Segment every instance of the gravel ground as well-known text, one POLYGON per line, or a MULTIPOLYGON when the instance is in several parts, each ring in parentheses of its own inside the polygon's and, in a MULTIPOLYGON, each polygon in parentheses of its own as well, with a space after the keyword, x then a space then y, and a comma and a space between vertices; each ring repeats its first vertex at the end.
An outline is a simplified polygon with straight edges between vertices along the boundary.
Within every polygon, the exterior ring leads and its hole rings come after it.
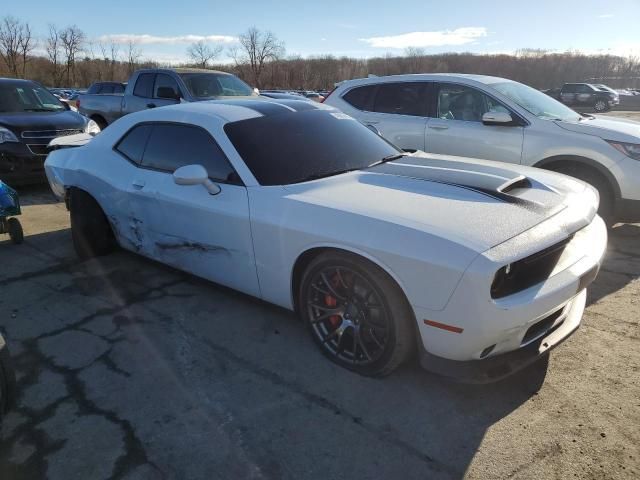
POLYGON ((482 387, 449 383, 410 364, 383 380, 363 378, 334 366, 319 353, 301 324, 290 313, 125 252, 116 253, 99 261, 79 262, 72 250, 68 213, 44 188, 23 190, 26 243, 18 247, 0 240, 0 328, 12 348, 20 390, 17 409, 5 418, 0 435, 0 479, 115 479, 286 478, 296 479, 369 478, 521 478, 640 478, 640 281, 640 225, 623 225, 613 230, 604 267, 590 291, 589 305, 580 330, 545 360, 502 382, 482 387))

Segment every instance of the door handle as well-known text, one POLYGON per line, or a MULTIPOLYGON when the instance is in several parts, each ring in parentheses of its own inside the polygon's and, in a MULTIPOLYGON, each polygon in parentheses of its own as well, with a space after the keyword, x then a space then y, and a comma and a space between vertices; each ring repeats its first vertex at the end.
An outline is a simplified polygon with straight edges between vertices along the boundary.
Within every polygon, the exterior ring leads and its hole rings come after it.
POLYGON ((149 103, 145 106, 147 106, 147 108, 155 108, 156 106, 157 105, 153 103, 149 103))
POLYGON ((142 180, 134 180, 132 183, 133 187, 137 189, 140 189, 144 188, 145 184, 146 183, 142 180))
POLYGON ((429 124, 428 127, 428 128, 438 130, 445 130, 449 128, 449 126, 441 124, 432 124, 434 125, 429 124))

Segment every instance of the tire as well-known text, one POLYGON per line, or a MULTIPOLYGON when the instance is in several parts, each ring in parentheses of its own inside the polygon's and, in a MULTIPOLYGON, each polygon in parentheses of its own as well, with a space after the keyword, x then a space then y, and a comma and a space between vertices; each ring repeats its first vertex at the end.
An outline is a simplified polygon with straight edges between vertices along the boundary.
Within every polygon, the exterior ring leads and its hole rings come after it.
POLYGON ((553 166, 547 167, 551 170, 568 175, 583 181, 594 187, 599 192, 600 202, 598 213, 610 229, 615 223, 615 200, 612 188, 607 180, 595 170, 588 168, 587 169, 581 168, 579 164, 566 164, 555 167, 553 166))
POLYGON ((10 238, 14 244, 21 244, 24 239, 24 235, 22 227, 18 219, 16 218, 9 218, 7 222, 8 231, 10 238))
POLYGON ((108 125, 107 123, 102 117, 98 116, 91 117, 91 119, 95 121, 98 125, 99 126, 101 131, 105 129, 108 125))
POLYGON ((84 191, 74 188, 71 192, 69 205, 71 221, 72 237, 74 247, 78 256, 84 260, 95 257, 107 255, 115 250, 116 243, 111 227, 103 211, 94 198, 84 191))
POLYGON ((298 293, 298 305, 300 313, 308 327, 312 337, 325 356, 340 366, 366 376, 378 377, 388 375, 410 357, 415 347, 415 322, 413 313, 401 289, 383 270, 370 262, 352 254, 336 251, 329 251, 320 254, 311 261, 302 276, 298 293))
POLYGON ((594 103, 593 107, 596 112, 605 112, 609 110, 609 106, 607 101, 603 99, 596 99, 594 103))
POLYGON ((1 335, 0 336, 0 417, 7 412, 15 404, 16 390, 16 381, 15 374, 7 346, 1 335))

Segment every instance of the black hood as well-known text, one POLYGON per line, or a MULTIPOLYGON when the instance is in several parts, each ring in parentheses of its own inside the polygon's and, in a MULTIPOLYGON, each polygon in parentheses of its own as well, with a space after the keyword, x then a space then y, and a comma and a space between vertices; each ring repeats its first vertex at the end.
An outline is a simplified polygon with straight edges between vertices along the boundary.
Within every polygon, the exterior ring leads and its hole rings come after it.
POLYGON ((87 120, 83 116, 76 112, 64 110, 56 112, 24 112, 8 113, 0 112, 0 126, 7 128, 15 133, 19 134, 24 131, 72 130, 83 129, 87 120))

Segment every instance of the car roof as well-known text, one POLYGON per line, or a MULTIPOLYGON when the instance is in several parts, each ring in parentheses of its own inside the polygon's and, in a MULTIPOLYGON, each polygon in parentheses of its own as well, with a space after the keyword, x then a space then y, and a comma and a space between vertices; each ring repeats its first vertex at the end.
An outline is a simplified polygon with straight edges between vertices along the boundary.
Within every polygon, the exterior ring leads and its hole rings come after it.
POLYGON ((269 116, 296 112, 313 109, 318 110, 335 110, 333 107, 305 100, 287 99, 283 100, 263 98, 261 99, 256 97, 256 99, 247 98, 241 99, 227 99, 185 103, 164 107, 160 109, 150 109, 127 116, 137 115, 138 121, 155 121, 170 120, 177 115, 184 118, 185 114, 206 116, 219 119, 227 123, 265 116, 269 116))
POLYGON ((373 76, 365 78, 347 80, 339 84, 338 89, 347 86, 397 82, 416 81, 445 81, 460 80, 466 83, 476 83, 489 84, 509 82, 514 82, 505 78, 483 75, 455 73, 422 73, 420 74, 411 74, 380 76, 373 76))
POLYGON ((193 68, 151 68, 147 69, 141 69, 137 72, 144 73, 162 73, 173 72, 178 74, 201 73, 208 73, 226 75, 232 76, 232 74, 228 72, 220 71, 216 70, 193 68))

